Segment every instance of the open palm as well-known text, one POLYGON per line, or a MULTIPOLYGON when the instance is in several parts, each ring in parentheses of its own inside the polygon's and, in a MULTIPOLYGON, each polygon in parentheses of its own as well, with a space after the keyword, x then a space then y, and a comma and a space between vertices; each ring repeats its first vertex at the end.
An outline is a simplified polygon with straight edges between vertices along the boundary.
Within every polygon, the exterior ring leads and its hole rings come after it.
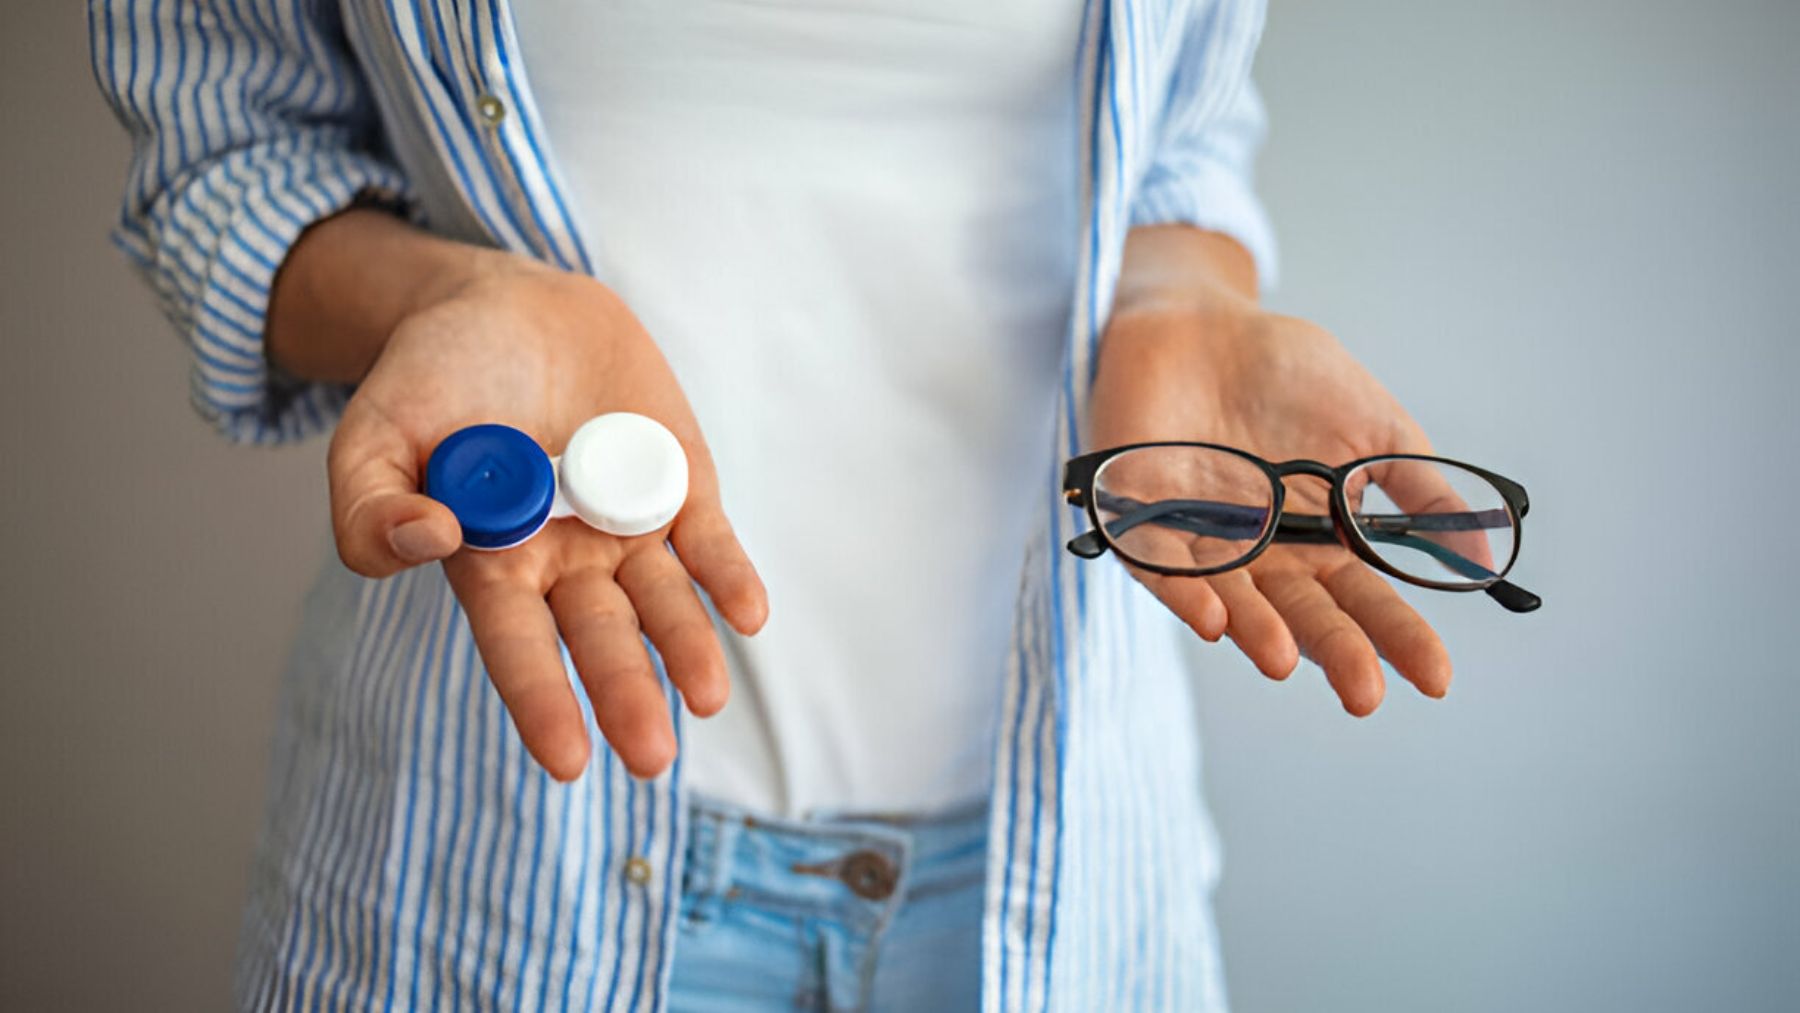
POLYGON ((660 684, 642 641, 648 636, 691 711, 705 716, 722 708, 729 692, 723 654, 694 583, 706 590, 728 622, 745 634, 756 631, 767 612, 763 588, 721 510, 715 470, 689 406, 665 360, 627 308, 599 282, 521 261, 516 267, 486 277, 408 318, 394 332, 343 413, 329 456, 333 518, 341 556, 357 572, 376 577, 439 558, 469 621, 479 652, 529 751, 553 775, 566 780, 580 774, 590 754, 584 724, 560 657, 559 632, 592 703, 599 727, 629 770, 651 776, 672 762, 676 741, 660 684), (555 520, 526 544, 497 553, 460 549, 460 525, 445 506, 418 494, 423 463, 440 440, 465 425, 497 421, 529 433, 553 453, 589 417, 611 411, 633 411, 659 420, 679 438, 689 459, 690 493, 682 513, 666 529, 630 539, 607 535, 571 519, 555 520))
MULTIPOLYGON (((1231 317, 1169 310, 1118 318, 1104 337, 1091 404, 1089 441, 1094 448, 1151 440, 1197 440, 1239 447, 1272 461, 1307 459, 1333 464, 1384 453, 1430 453, 1427 438, 1396 401, 1329 333, 1305 321, 1265 313, 1231 317)), ((1383 698, 1382 656, 1424 693, 1437 698, 1447 692, 1452 666, 1436 632, 1378 575, 1342 546, 1275 544, 1246 567, 1204 578, 1158 576, 1133 568, 1134 575, 1200 635, 1212 641, 1227 634, 1266 675, 1280 680, 1292 672, 1302 653, 1322 666, 1347 711, 1360 716, 1373 712, 1383 698)), ((1286 510, 1326 514, 1328 486, 1314 478, 1289 479, 1286 510)))

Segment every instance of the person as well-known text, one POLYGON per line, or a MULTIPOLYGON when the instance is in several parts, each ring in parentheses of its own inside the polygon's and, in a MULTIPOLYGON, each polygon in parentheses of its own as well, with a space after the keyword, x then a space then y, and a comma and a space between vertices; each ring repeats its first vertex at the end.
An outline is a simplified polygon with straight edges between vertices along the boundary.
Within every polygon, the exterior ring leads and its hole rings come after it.
POLYGON ((1055 4, 877 0, 855 5, 443 0, 90 0, 95 77, 134 142, 117 242, 142 270, 192 352, 195 405, 232 440, 280 443, 334 427, 327 469, 337 553, 313 592, 283 689, 268 814, 244 925, 235 1001, 244 1009, 1224 1009, 1225 992, 1208 897, 1219 870, 1179 637, 1228 638, 1275 680, 1311 657, 1352 714, 1368 715, 1383 698, 1382 658, 1429 697, 1446 693, 1451 667, 1437 635, 1377 574, 1340 547, 1276 545, 1246 568, 1196 580, 1071 559, 1060 548, 1083 524, 1061 495, 1057 466, 1083 449, 1150 439, 1207 439, 1285 461, 1427 450, 1423 432, 1329 332, 1259 305, 1274 270, 1271 231, 1249 181, 1265 118, 1249 73, 1265 14, 1260 0, 1069 0, 1055 4), (563 519, 510 551, 462 551, 455 517, 419 491, 422 463, 444 436, 469 423, 504 422, 555 450, 585 418, 626 409, 660 420, 690 457, 690 499, 666 530, 620 539, 563 519))

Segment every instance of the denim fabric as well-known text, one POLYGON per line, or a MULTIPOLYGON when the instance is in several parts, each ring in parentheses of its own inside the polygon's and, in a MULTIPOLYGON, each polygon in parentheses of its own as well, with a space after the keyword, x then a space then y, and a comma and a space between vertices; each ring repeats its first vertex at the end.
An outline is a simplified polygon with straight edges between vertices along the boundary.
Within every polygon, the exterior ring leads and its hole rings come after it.
POLYGON ((778 1010, 883 1011, 958 1011, 978 1008, 981 982, 981 934, 988 816, 985 806, 933 819, 895 820, 844 816, 802 820, 771 819, 708 800, 694 800, 669 1003, 674 1013, 747 1013, 778 1010))

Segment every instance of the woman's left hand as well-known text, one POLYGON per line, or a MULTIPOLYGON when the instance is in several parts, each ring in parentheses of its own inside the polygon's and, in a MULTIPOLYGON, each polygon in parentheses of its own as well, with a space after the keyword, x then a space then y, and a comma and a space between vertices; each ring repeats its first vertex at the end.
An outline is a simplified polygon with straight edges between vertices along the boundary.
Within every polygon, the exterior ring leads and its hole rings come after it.
MULTIPOLYGON (((1103 338, 1090 407, 1089 448, 1155 440, 1194 440, 1235 446, 1274 462, 1305 458, 1333 465, 1380 453, 1430 453, 1427 437, 1388 392, 1328 332, 1308 322, 1264 312, 1247 298, 1147 299, 1144 305, 1118 307, 1103 338)), ((1430 625, 1379 575, 1343 546, 1274 544, 1247 567, 1205 578, 1159 576, 1130 567, 1134 575, 1202 637, 1212 642, 1226 635, 1271 679, 1286 679, 1302 654, 1319 664, 1348 712, 1361 717, 1373 712, 1384 697, 1381 657, 1429 697, 1443 697, 1452 678, 1448 653, 1430 625)), ((1326 483, 1303 476, 1289 481, 1288 509, 1326 514, 1326 483)))

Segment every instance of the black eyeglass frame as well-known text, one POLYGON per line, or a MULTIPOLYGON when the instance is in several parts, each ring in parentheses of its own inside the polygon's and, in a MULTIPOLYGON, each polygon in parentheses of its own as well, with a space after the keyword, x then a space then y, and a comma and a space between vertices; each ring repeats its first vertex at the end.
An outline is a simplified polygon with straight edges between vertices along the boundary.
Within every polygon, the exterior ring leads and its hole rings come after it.
POLYGON ((1378 454, 1333 467, 1307 458, 1275 463, 1235 447, 1194 441, 1151 441, 1117 446, 1083 454, 1066 461, 1062 488, 1067 502, 1084 510, 1094 528, 1067 542, 1067 550, 1081 558, 1094 559, 1110 550, 1135 567, 1164 576, 1203 577, 1247 566, 1276 541, 1300 544, 1340 544, 1380 572, 1416 586, 1455 592, 1483 591, 1510 612, 1530 612, 1541 606, 1541 598, 1505 579, 1516 561, 1522 542, 1522 519, 1529 511, 1529 495, 1520 483, 1483 468, 1449 458, 1416 454, 1378 454), (1228 564, 1211 567, 1169 567, 1139 560, 1118 545, 1100 518, 1093 485, 1105 463, 1127 452, 1155 448, 1194 448, 1230 454, 1252 464, 1269 479, 1273 494, 1270 508, 1272 519, 1247 553, 1228 564), (1510 556, 1492 577, 1462 582, 1435 581, 1405 573, 1383 559, 1351 516, 1346 479, 1355 470, 1381 462, 1410 460, 1441 464, 1468 471, 1488 482, 1500 493, 1509 515, 1513 536, 1510 556), (1330 483, 1329 516, 1286 512, 1284 479, 1295 475, 1317 478, 1330 483))

